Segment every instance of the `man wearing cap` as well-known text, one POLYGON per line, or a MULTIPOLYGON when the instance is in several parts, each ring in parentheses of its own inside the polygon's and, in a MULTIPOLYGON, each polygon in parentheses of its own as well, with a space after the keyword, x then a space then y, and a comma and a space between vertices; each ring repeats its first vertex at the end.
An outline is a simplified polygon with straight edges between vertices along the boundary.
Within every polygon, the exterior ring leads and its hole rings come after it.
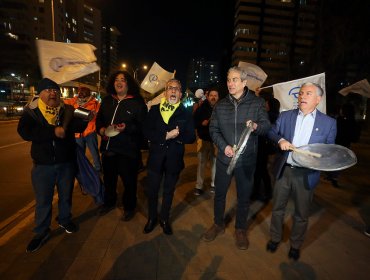
POLYGON ((31 149, 31 156, 33 160, 33 166, 31 172, 32 185, 34 190, 36 203, 35 212, 35 225, 34 232, 36 234, 27 247, 27 252, 33 252, 39 249, 49 238, 52 215, 52 204, 55 185, 58 193, 58 209, 59 211, 57 219, 60 227, 64 229, 66 233, 75 233, 78 229, 71 219, 72 194, 76 169, 75 166, 75 140, 74 133, 81 132, 85 130, 87 122, 80 119, 73 118, 73 114, 74 108, 61 102, 61 93, 58 84, 48 78, 44 78, 39 83, 37 89, 39 95, 34 97, 32 101, 27 105, 19 122, 17 130, 19 134, 24 140, 32 142, 31 149))
POLYGON ((288 255, 289 259, 298 260, 300 257, 300 249, 303 243, 308 224, 311 202, 313 198, 314 188, 318 185, 320 177, 320 172, 318 171, 298 166, 293 160, 291 150, 295 147, 316 143, 334 144, 337 130, 336 125, 336 120, 322 113, 316 109, 324 93, 322 88, 318 85, 313 83, 304 83, 300 89, 298 97, 298 109, 286 111, 281 113, 276 122, 268 133, 268 137, 278 145, 280 149, 275 158, 275 162, 272 172, 276 180, 274 188, 272 214, 270 230, 271 238, 267 245, 266 249, 272 253, 276 251, 283 237, 283 226, 286 208, 289 198, 292 198, 294 205, 293 223, 290 238, 290 249, 288 255))
POLYGON ((64 100, 64 103, 72 105, 75 108, 81 107, 86 109, 93 113, 94 117, 89 122, 87 127, 83 133, 75 133, 76 143, 85 151, 87 146, 91 154, 93 161, 95 170, 99 172, 101 171, 101 162, 98 147, 98 142, 96 130, 96 115, 100 107, 100 103, 91 95, 91 90, 86 87, 79 87, 78 90, 78 96, 68 99, 64 100))

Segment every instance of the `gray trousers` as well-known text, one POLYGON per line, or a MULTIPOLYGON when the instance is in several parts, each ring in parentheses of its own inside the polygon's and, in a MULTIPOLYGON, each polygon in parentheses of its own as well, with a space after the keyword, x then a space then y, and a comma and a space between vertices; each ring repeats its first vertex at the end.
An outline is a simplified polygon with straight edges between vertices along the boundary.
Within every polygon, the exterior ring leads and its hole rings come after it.
POLYGON ((303 168, 292 168, 287 166, 283 172, 282 177, 276 181, 274 188, 273 203, 271 223, 270 229, 271 239, 274 242, 279 242, 282 240, 284 219, 286 207, 290 197, 293 199, 294 205, 293 223, 290 238, 291 247, 298 249, 302 246, 308 225, 308 220, 310 212, 310 207, 313 197, 313 190, 308 189, 307 184, 307 174, 310 170, 303 168))

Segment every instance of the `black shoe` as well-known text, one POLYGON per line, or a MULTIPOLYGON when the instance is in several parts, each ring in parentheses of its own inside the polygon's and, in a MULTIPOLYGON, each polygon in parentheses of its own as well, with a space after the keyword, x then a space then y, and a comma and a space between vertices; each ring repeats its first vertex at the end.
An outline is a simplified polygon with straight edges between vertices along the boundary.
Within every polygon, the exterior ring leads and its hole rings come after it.
POLYGON ((100 207, 99 207, 96 214, 99 216, 103 216, 105 215, 115 208, 115 206, 111 206, 103 205, 100 207))
POLYGON ((266 248, 266 250, 272 252, 270 253, 274 253, 277 249, 279 244, 279 242, 274 242, 271 240, 267 243, 266 248))
POLYGON ((78 227, 72 222, 70 222, 66 224, 59 224, 59 227, 63 228, 65 231, 65 232, 69 234, 74 233, 78 231, 78 227))
POLYGON ((160 221, 160 226, 162 227, 163 231, 164 234, 168 235, 172 235, 173 233, 170 223, 167 221, 160 221))
POLYGON ((294 260, 297 261, 300 257, 300 251, 301 250, 297 249, 291 247, 289 251, 288 256, 289 258, 294 260))
POLYGON ((50 231, 49 229, 44 232, 44 233, 36 235, 30 242, 27 247, 26 250, 26 252, 34 252, 36 251, 49 239, 50 235, 50 231))
POLYGON ((152 219, 148 219, 148 220, 144 228, 143 233, 145 234, 149 233, 153 231, 157 224, 157 220, 152 219))
POLYGON ((129 210, 131 211, 125 211, 121 219, 123 221, 129 221, 134 217, 135 213, 135 211, 133 210, 129 210))

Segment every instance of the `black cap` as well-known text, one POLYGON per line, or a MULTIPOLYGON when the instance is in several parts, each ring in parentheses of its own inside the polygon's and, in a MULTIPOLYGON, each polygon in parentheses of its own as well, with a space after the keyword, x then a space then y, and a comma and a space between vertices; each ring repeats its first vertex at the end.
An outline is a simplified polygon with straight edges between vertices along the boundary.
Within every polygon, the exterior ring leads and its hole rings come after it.
POLYGON ((42 93, 40 92, 46 89, 54 89, 60 91, 60 88, 58 84, 51 80, 47 78, 43 78, 38 84, 37 89, 37 94, 38 94, 42 93))

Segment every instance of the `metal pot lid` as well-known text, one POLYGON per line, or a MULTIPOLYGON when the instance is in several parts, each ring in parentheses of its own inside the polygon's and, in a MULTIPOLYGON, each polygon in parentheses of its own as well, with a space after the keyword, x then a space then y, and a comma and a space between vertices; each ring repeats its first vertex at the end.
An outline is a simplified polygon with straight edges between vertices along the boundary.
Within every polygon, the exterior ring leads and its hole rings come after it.
POLYGON ((353 151, 343 146, 334 144, 327 144, 317 143, 315 144, 310 144, 299 147, 297 147, 298 150, 302 150, 320 154, 322 157, 314 157, 303 153, 293 152, 292 157, 295 162, 301 166, 306 168, 323 171, 336 171, 345 169, 351 167, 357 163, 357 158, 353 151))

